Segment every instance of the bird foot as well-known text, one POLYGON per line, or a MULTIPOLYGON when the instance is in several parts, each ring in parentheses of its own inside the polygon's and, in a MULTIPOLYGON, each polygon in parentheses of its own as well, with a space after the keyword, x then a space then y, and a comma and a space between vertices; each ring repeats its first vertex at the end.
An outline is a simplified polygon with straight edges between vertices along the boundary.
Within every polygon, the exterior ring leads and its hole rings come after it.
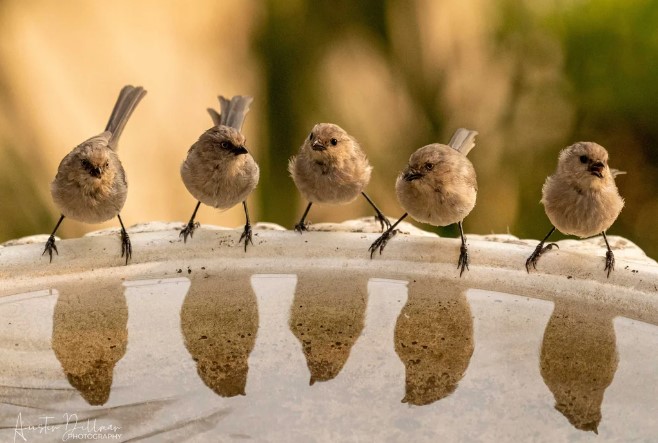
POLYGON ((253 246, 252 233, 252 228, 250 223, 246 223, 244 227, 244 229, 239 240, 239 244, 244 238, 244 245, 245 253, 247 250, 247 246, 250 242, 253 246))
POLYGON ((186 243, 187 237, 193 238, 193 234, 196 229, 200 226, 200 222, 195 222, 191 221, 180 231, 179 238, 181 235, 184 239, 184 243, 186 243))
POLYGON ((389 220, 381 213, 377 213, 375 216, 375 221, 379 222, 381 229, 382 232, 391 228, 391 224, 389 220))
POLYGON ((128 233, 124 230, 121 230, 121 234, 122 250, 121 257, 125 257, 125 264, 127 265, 130 258, 131 258, 132 254, 132 248, 130 240, 128 233))
POLYGON ((399 231, 398 229, 392 230, 389 228, 378 238, 373 243, 369 248, 371 255, 371 260, 374 253, 378 248, 379 250, 380 256, 386 245, 390 239, 396 235, 399 231))
POLYGON ((308 231, 308 226, 311 224, 303 221, 301 221, 295 225, 294 228, 295 231, 300 233, 300 234, 304 231, 308 231))
POLYGON ((468 266, 469 264, 469 257, 467 248, 466 244, 462 244, 460 250, 460 254, 458 262, 457 268, 460 269, 460 277, 461 277, 465 269, 470 270, 468 266))
POLYGON ((54 235, 51 234, 48 239, 46 243, 45 248, 42 254, 42 257, 47 251, 48 253, 50 258, 50 262, 52 262, 53 253, 53 249, 58 256, 58 251, 56 246, 55 243, 55 239, 54 235))
POLYGON ((559 246, 555 243, 549 243, 548 245, 544 246, 543 242, 540 242, 537 246, 533 252, 526 261, 526 269, 529 274, 530 265, 532 265, 533 269, 536 269, 536 264, 541 255, 548 250, 550 250, 554 247, 559 248, 559 246))
POLYGON ((609 278, 610 273, 614 270, 615 260, 613 252, 609 249, 606 253, 606 264, 603 272, 607 271, 607 277, 609 278))

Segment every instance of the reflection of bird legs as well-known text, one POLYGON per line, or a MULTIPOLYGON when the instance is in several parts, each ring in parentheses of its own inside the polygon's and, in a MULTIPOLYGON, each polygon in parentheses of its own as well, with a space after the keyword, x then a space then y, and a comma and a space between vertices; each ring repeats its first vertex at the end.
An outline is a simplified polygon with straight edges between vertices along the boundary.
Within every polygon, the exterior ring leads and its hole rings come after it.
POLYGON ((544 244, 546 241, 555 230, 556 228, 553 226, 549 232, 544 238, 537 246, 532 254, 528 258, 526 261, 526 269, 529 274, 529 269, 531 264, 534 269, 536 269, 536 264, 540 256, 547 250, 549 250, 555 247, 559 249, 559 246, 555 243, 550 243, 544 247, 544 244))
POLYGON ((370 198, 368 196, 364 191, 362 194, 368 202, 374 209, 376 213, 375 220, 379 222, 382 232, 386 229, 389 229, 391 226, 390 222, 383 214, 370 198))
POLYGON ((457 269, 461 268, 460 273, 460 278, 465 270, 464 269, 468 270, 469 258, 466 243, 465 237, 463 231, 462 223, 461 221, 457 223, 460 231, 461 243, 460 254, 457 269))
POLYGON ((313 203, 309 202, 299 222, 294 226, 294 230, 300 233, 300 234, 304 231, 308 231, 308 225, 309 225, 305 220, 308 214, 313 203))
POLYGON ((614 270, 615 260, 614 255, 611 249, 606 236, 605 232, 602 232, 603 237, 607 247, 606 258, 606 264, 603 272, 607 271, 607 277, 609 278, 610 273, 614 270))
POLYGON ((370 253, 372 258, 375 251, 379 248, 380 256, 383 251, 388 241, 400 231, 394 228, 405 218, 407 217, 408 213, 405 213, 391 226, 378 238, 373 243, 369 248, 370 253))
POLYGON ((191 239, 193 236, 193 231, 200 226, 199 222, 194 222, 195 217, 201 203, 200 200, 196 205, 190 220, 184 228, 180 231, 179 237, 183 236, 185 244, 188 236, 188 234, 191 239))
POLYGON ((126 259, 126 266, 128 262, 132 255, 132 248, 130 240, 127 232, 123 224, 120 214, 117 214, 117 216, 121 226, 121 231, 122 251, 121 258, 125 255, 126 259))
POLYGON ((45 248, 42 254, 43 256, 47 252, 49 253, 50 261, 52 263, 52 251, 54 250, 58 256, 58 251, 55 242, 55 234, 61 223, 66 216, 62 215, 61 216, 55 227, 53 231, 49 237, 46 243, 45 248))
POLYGON ((247 246, 250 242, 253 246, 252 234, 252 230, 246 201, 243 201, 243 205, 245 213, 246 220, 243 232, 239 240, 239 244, 244 238, 245 242, 244 245, 245 253, 247 250, 247 246))

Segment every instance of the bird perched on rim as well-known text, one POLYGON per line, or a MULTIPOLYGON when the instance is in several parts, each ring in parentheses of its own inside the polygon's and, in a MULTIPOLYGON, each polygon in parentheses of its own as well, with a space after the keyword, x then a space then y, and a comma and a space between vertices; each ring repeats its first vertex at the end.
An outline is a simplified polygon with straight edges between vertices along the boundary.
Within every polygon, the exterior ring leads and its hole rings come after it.
POLYGON ((388 241, 399 231, 394 228, 409 214, 417 221, 437 226, 446 226, 457 222, 461 238, 460 254, 457 267, 460 268, 460 277, 469 264, 469 258, 462 223, 464 219, 475 206, 477 190, 476 174, 472 164, 466 156, 475 145, 476 131, 461 128, 456 131, 448 145, 435 143, 422 147, 411 155, 407 168, 401 172, 396 181, 396 193, 399 202, 406 212, 370 246, 371 259, 377 248, 381 254, 388 241))
POLYGON ((391 226, 388 220, 363 190, 369 182, 372 169, 365 154, 357 141, 338 125, 327 123, 320 123, 315 125, 309 135, 301 146, 297 155, 290 158, 288 169, 294 182, 304 198, 309 202, 300 220, 294 227, 295 231, 302 232, 308 230, 308 224, 305 220, 313 203, 340 204, 346 204, 355 200, 359 195, 363 196, 374 209, 382 230, 391 226))
POLYGON ((215 125, 203 133, 189 150, 187 156, 180 169, 182 179, 187 189, 198 202, 189 221, 180 233, 186 243, 188 236, 192 237, 199 223, 194 220, 201 203, 222 210, 228 209, 241 202, 245 211, 246 222, 239 242, 244 241, 245 253, 249 242, 253 245, 251 224, 246 201, 247 196, 255 189, 259 180, 259 167, 245 146, 246 137, 240 132, 253 97, 247 96, 234 96, 231 100, 219 95, 221 114, 212 109, 207 109, 215 125))
POLYGON ((602 234, 607 248, 604 272, 609 276, 615 265, 614 255, 607 240, 606 232, 618 217, 624 205, 624 200, 619 194, 615 181, 615 176, 626 173, 608 167, 608 153, 605 148, 593 142, 578 142, 562 150, 559 155, 556 172, 548 177, 542 188, 542 201, 546 213, 553 226, 526 261, 526 269, 529 273, 530 265, 535 269, 539 257, 547 250, 558 246, 554 243, 544 244, 556 228, 562 233, 584 238, 602 234))
POLYGON ((88 223, 101 223, 116 216, 121 226, 122 256, 128 262, 132 254, 131 242, 119 215, 127 196, 127 183, 124 170, 117 154, 118 142, 124 128, 133 111, 147 92, 142 88, 129 85, 122 88, 104 132, 83 142, 64 157, 59 166, 57 174, 50 187, 53 201, 62 214, 46 243, 43 255, 48 252, 51 263, 53 250, 58 254, 55 242, 55 233, 65 217, 88 223))

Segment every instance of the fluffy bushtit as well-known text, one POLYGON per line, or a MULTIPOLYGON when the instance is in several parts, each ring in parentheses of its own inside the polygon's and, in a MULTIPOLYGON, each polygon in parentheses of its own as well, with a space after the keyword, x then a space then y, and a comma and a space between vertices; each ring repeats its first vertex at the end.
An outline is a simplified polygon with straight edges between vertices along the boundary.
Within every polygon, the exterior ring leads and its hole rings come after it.
POLYGON ((198 201, 191 218, 180 234, 185 242, 189 234, 191 238, 199 223, 194 220, 201 203, 223 210, 228 209, 242 201, 246 218, 244 229, 239 241, 245 240, 244 248, 246 252, 248 243, 252 242, 252 232, 246 199, 258 184, 259 178, 259 167, 245 146, 246 139, 240 131, 253 98, 249 96, 236 96, 229 100, 220 95, 219 99, 221 115, 212 109, 207 109, 216 125, 204 132, 189 150, 180 170, 182 179, 187 189, 198 201))
POLYGON ((605 232, 614 222, 624 206, 624 199, 619 195, 614 176, 625 173, 608 168, 608 154, 605 148, 593 142, 578 142, 560 151, 556 173, 548 177, 542 188, 542 201, 547 215, 553 226, 549 232, 526 261, 526 269, 529 273, 530 266, 536 269, 536 262, 545 251, 558 246, 554 243, 544 244, 556 228, 561 232, 568 235, 575 235, 582 238, 590 237, 601 233, 607 246, 605 268, 608 278, 614 267, 614 255, 608 243, 605 232))
POLYGON ((125 202, 127 195, 127 184, 124 170, 117 154, 118 141, 127 122, 137 105, 146 93, 143 88, 127 85, 122 88, 104 132, 80 144, 64 157, 59 166, 57 174, 51 185, 51 193, 55 204, 61 212, 61 216, 46 244, 42 255, 48 252, 52 262, 52 251, 58 252, 55 242, 55 233, 65 217, 88 223, 100 223, 117 216, 121 226, 122 258, 125 254, 126 265, 132 254, 131 244, 119 213, 125 202))
POLYGON ((337 125, 328 123, 319 123, 314 126, 311 132, 302 145, 297 156, 291 157, 288 169, 297 187, 305 199, 310 201, 299 222, 295 225, 294 229, 301 233, 307 229, 308 225, 305 220, 313 203, 344 204, 352 202, 361 194, 375 210, 377 219, 380 223, 383 231, 384 227, 390 227, 390 223, 387 219, 363 190, 369 182, 372 169, 365 154, 356 140, 337 125))
POLYGON ((395 228, 408 214, 418 221, 436 226, 445 226, 457 223, 460 231, 461 245, 458 267, 461 275, 468 268, 469 260, 462 224, 463 219, 469 214, 475 205, 477 190, 476 174, 472 164, 466 156, 475 145, 474 140, 478 132, 461 128, 456 131, 448 145, 430 144, 419 149, 411 155, 407 168, 401 172, 396 181, 396 190, 398 201, 406 212, 370 246, 371 258, 379 247, 380 255, 386 244, 397 232, 395 228))

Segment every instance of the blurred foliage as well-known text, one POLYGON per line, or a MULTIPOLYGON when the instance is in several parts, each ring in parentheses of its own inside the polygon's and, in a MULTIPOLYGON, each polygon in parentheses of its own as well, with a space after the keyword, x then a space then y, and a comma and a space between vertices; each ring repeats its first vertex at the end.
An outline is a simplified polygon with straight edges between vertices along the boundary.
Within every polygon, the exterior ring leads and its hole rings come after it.
MULTIPOLYGON (((260 202, 264 219, 290 226, 300 217, 295 211, 282 211, 281 208, 289 208, 290 197, 298 194, 291 179, 280 171, 287 171, 288 159, 295 153, 313 124, 324 120, 331 112, 323 102, 326 91, 322 91, 322 69, 326 69, 323 59, 331 48, 345 44, 352 34, 366 33, 378 53, 398 69, 402 82, 417 107, 423 110, 430 124, 429 134, 415 131, 409 141, 412 146, 434 138, 442 131, 442 118, 434 103, 440 84, 439 76, 425 82, 419 75, 422 71, 416 50, 397 52, 388 19, 391 10, 389 2, 378 0, 355 2, 347 0, 294 1, 286 2, 271 0, 267 3, 268 12, 255 43, 256 50, 262 61, 266 85, 267 121, 268 132, 263 141, 269 148, 261 157, 262 167, 260 188, 275 192, 261 191, 260 202)), ((420 45, 420 36, 414 23, 416 10, 408 7, 404 18, 410 26, 405 27, 410 37, 409 43, 414 46, 420 45)), ((338 75, 351 76, 352 67, 346 62, 339 68, 344 71, 338 75)), ((350 127, 341 121, 341 125, 351 131, 350 127)))
MULTIPOLYGON (((629 237, 654 257, 658 255, 658 237, 649 226, 658 216, 656 169, 658 160, 656 153, 658 94, 658 33, 654 30, 658 17, 658 1, 638 0, 622 3, 605 0, 542 4, 512 0, 502 0, 490 8, 496 20, 489 30, 492 52, 509 62, 508 79, 509 93, 498 121, 498 130, 506 140, 496 168, 514 175, 517 191, 511 194, 493 193, 499 199, 515 198, 517 209, 508 222, 508 229, 516 235, 541 238, 550 227, 539 202, 543 181, 554 169, 559 150, 578 140, 591 138, 609 148, 612 166, 631 172, 619 179, 619 186, 628 204, 611 233, 629 237), (534 131, 547 133, 542 136, 523 134, 534 131)), ((289 178, 277 173, 285 169, 288 158, 298 147, 285 141, 300 140, 315 116, 328 113, 321 101, 325 88, 320 79, 321 57, 330 47, 346 42, 346 34, 367 33, 375 37, 370 43, 393 69, 416 111, 427 123, 406 128, 406 150, 446 138, 446 110, 436 104, 446 85, 442 69, 425 76, 422 47, 426 44, 420 35, 417 14, 423 14, 423 2, 416 2, 417 9, 396 7, 395 2, 300 1, 284 4, 271 0, 268 15, 257 41, 267 80, 269 163, 262 187, 278 191, 260 193, 264 217, 290 226, 297 214, 279 210, 296 192, 289 178), (394 31, 396 26, 404 30, 404 37, 394 31)), ((485 171, 480 177, 480 186, 497 186, 485 183, 486 179, 495 180, 498 174, 485 171)), ((438 230, 443 235, 457 235, 455 228, 438 230)), ((344 75, 350 75, 350 65, 344 65, 344 75)), ((376 168, 391 169, 389 165, 376 164, 376 168)))
POLYGON ((658 33, 655 28, 658 21, 658 3, 654 0, 633 0, 622 3, 606 0, 576 3, 571 7, 555 11, 547 17, 550 28, 556 32, 565 54, 565 74, 569 80, 571 96, 576 110, 576 116, 572 139, 595 138, 611 150, 611 165, 629 173, 616 180, 627 203, 624 211, 611 231, 629 237, 644 248, 649 255, 658 257, 658 234, 653 226, 658 217, 658 119, 658 33))
MULTIPOLYGON (((542 4, 507 0, 500 3, 500 21, 496 35, 498 45, 512 47, 524 67, 533 62, 538 55, 546 62, 559 65, 564 82, 545 92, 549 104, 551 94, 565 94, 573 113, 568 130, 559 145, 541 146, 538 155, 520 162, 528 170, 519 172, 520 182, 530 186, 521 186, 520 203, 524 216, 517 219, 513 231, 517 235, 541 238, 549 228, 541 207, 536 204, 544 177, 554 169, 558 149, 580 140, 594 140, 609 149, 611 166, 629 172, 616 180, 627 206, 609 232, 629 238, 638 244, 651 256, 658 257, 658 236, 650 226, 658 217, 658 182, 656 178, 658 170, 658 124, 655 118, 658 113, 658 37, 655 25, 658 21, 658 2, 651 0, 634 0, 622 3, 606 0, 596 0, 542 4), (546 53, 546 38, 558 44, 559 55, 546 53)), ((518 107, 518 100, 510 100, 510 109, 518 107)), ((517 75, 517 84, 524 81, 517 75)))
POLYGON ((658 21, 658 2, 650 0, 632 0, 621 3, 608 0, 581 2, 570 8, 558 11, 549 16, 551 27, 556 30, 565 52, 565 72, 571 83, 574 102, 579 110, 579 124, 584 127, 591 126, 598 131, 609 131, 615 126, 629 125, 643 143, 643 148, 652 155, 654 162, 658 160, 655 149, 651 149, 658 138, 658 126, 655 119, 658 114, 658 100, 652 99, 658 96, 658 33, 656 29, 658 21))
POLYGON ((0 141, 0 203, 0 213, 2 219, 0 223, 0 239, 7 239, 18 238, 46 231, 52 222, 52 216, 49 212, 33 179, 34 167, 18 155, 16 150, 4 141, 0 141), (11 206, 3 203, 11 201, 19 203, 11 206))
MULTIPOLYGON (((174 61, 163 66, 186 66, 201 59, 213 59, 207 75, 229 79, 232 89, 199 84, 202 75, 188 85, 199 95, 250 93, 257 95, 248 126, 257 128, 257 139, 251 141, 262 170, 254 211, 258 218, 291 227, 305 206, 286 171, 289 157, 295 153, 313 124, 325 120, 340 124, 360 141, 375 168, 368 192, 388 216, 396 217, 403 213, 396 201, 393 187, 396 175, 416 148, 434 142, 446 142, 457 127, 470 127, 480 132, 476 149, 470 155, 478 174, 479 190, 477 207, 465 221, 466 232, 509 232, 520 237, 542 238, 551 227, 540 203, 542 182, 554 170, 559 150, 579 140, 594 140, 609 149, 611 166, 629 172, 616 180, 627 205, 609 233, 628 237, 653 257, 658 257, 658 231, 653 226, 658 217, 658 99, 658 0, 580 0, 554 2, 523 0, 445 2, 422 0, 412 2, 327 0, 268 0, 242 4, 248 12, 233 15, 236 29, 246 32, 247 48, 222 31, 219 39, 214 24, 229 14, 230 5, 214 3, 204 29, 188 22, 188 40, 209 43, 193 51, 179 50, 184 37, 173 37, 165 53, 174 61), (250 68, 236 69, 228 57, 233 54, 250 68)), ((47 194, 42 172, 55 166, 40 163, 39 156, 17 146, 36 146, 46 138, 31 137, 36 118, 25 117, 12 85, 19 80, 4 72, 0 79, 0 127, 2 239, 38 232, 49 232, 57 216, 42 198, 47 194)), ((372 213, 364 201, 342 207, 314 206, 311 221, 339 220, 372 213)), ((173 166, 173 152, 182 159, 184 149, 166 142, 182 131, 191 140, 201 127, 191 127, 179 112, 176 129, 158 141, 173 166)), ((189 217, 189 195, 179 205, 172 201, 165 216, 181 220, 189 217)), ((169 192, 185 192, 172 184, 168 170, 151 181, 169 192)), ((136 221, 155 216, 146 210, 164 209, 139 202, 132 207, 136 221)), ((163 81, 155 58, 142 61, 139 57, 130 59, 138 72, 142 62, 156 67, 150 82, 163 81)), ((146 45, 127 28, 116 31, 129 44, 146 45)), ((171 18, 181 12, 176 1, 165 2, 160 10, 171 9, 171 18)), ((3 6, 23 3, 0 0, 0 25, 7 25, 3 6)), ((455 226, 437 230, 442 235, 457 236, 455 226)), ((66 76, 74 85, 76 73, 71 68, 66 76)), ((93 52, 96 41, 88 40, 85 47, 93 52)), ((155 89, 151 101, 164 94, 155 89)), ((236 221, 241 215, 238 209, 232 213, 236 221)), ((163 131, 149 126, 142 130, 163 131)), ((128 11, 130 2, 120 4, 128 11)))
MULTIPOLYGON (((16 141, 21 140, 29 146, 33 140, 31 132, 24 125, 19 108, 9 94, 10 84, 7 74, 0 63, 0 240, 18 238, 46 231, 52 220, 42 197, 44 193, 40 191, 35 179, 37 175, 42 173, 42 165, 38 158, 32 157, 32 153, 27 150, 21 150, 16 141), (20 138, 16 137, 10 138, 2 130, 5 125, 17 130, 23 129, 24 135, 20 138)), ((4 2, 0 1, 0 27, 2 24, 2 7, 4 2)))

